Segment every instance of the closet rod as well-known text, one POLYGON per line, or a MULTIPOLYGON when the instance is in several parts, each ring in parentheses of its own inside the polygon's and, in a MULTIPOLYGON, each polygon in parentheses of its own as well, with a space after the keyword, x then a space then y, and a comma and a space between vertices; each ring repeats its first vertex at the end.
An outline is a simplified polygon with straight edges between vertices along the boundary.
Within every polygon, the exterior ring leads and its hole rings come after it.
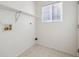
POLYGON ((38 18, 38 17, 29 13, 16 9, 6 6, 5 6, 1 4, 0 5, 0 9, 3 9, 16 12, 20 12, 19 11, 24 14, 32 17, 38 18))

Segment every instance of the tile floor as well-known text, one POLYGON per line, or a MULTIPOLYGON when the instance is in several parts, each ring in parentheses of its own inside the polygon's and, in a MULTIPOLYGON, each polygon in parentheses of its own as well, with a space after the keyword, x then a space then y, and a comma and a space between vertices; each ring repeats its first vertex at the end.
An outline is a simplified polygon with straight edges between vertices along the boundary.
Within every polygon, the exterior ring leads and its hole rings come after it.
POLYGON ((50 48, 48 48, 37 44, 35 45, 28 50, 26 51, 21 55, 19 56, 22 57, 73 57, 73 56, 66 54, 62 52, 59 52, 50 48))

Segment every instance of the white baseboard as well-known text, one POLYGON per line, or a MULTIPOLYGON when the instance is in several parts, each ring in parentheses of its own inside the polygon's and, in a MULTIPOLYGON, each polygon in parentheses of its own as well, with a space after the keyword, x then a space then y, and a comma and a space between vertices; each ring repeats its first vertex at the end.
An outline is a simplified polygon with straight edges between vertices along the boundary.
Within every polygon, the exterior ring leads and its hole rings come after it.
MULTIPOLYGON (((69 53, 65 51, 60 50, 54 47, 52 49, 59 52, 70 55, 74 57, 77 57, 77 55, 74 55, 69 53)), ((41 42, 42 43, 38 42, 40 43, 35 43, 43 46, 44 46, 48 48, 52 48, 50 47, 45 44, 41 42)))
POLYGON ((20 54, 18 54, 18 57, 22 57, 21 56, 25 51, 29 49, 36 44, 42 45, 42 46, 53 49, 54 50, 62 53, 67 54, 73 57, 77 57, 79 55, 74 55, 69 53, 65 51, 62 51, 58 49, 53 47, 54 48, 52 48, 41 42, 41 43, 37 41, 36 43, 32 45, 27 49, 24 49, 23 52, 22 50, 20 54))
POLYGON ((29 49, 36 44, 34 42, 34 44, 29 46, 28 49, 25 49, 18 54, 17 57, 21 57, 24 52, 29 49))

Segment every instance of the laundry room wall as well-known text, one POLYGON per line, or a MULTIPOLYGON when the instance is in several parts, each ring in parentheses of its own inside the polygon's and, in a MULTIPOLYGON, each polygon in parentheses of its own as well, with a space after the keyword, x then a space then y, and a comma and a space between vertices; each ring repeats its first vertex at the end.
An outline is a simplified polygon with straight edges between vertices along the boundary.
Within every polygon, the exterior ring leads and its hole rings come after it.
POLYGON ((77 52, 77 46, 76 42, 77 44, 76 33, 76 28, 77 22, 76 24, 77 18, 77 2, 67 1, 62 2, 63 4, 63 8, 62 6, 63 10, 62 13, 63 11, 63 18, 62 22, 50 22, 48 23, 42 22, 41 18, 42 12, 41 13, 42 7, 43 6, 45 6, 49 4, 54 3, 53 1, 44 1, 46 2, 40 1, 40 2, 36 2, 36 15, 38 15, 39 19, 36 20, 36 25, 37 33, 38 41, 36 41, 40 44, 48 47, 51 48, 61 51, 62 51, 69 54, 76 56, 77 52))
POLYGON ((34 3, 33 1, 25 1, 27 2, 23 1, 18 1, 20 2, 16 1, 0 1, 0 4, 7 6, 11 8, 17 9, 31 14, 35 15, 35 14, 34 6, 35 8, 34 3))
MULTIPOLYGON (((77 43, 78 43, 77 47, 79 50, 79 27, 77 30, 77 40, 78 38, 77 43)), ((79 25, 79 1, 78 3, 78 10, 77 8, 78 12, 78 20, 77 25, 79 25)), ((77 55, 79 56, 79 52, 77 55)))
MULTIPOLYGON (((15 20, 15 11, 6 10, 5 8, 3 9, 0 8, 0 57, 11 57, 16 56, 14 57, 18 56, 26 50, 28 49, 33 45, 34 45, 35 31, 35 17, 27 16, 29 15, 20 14, 19 18, 18 19, 16 23, 15 20), (6 24, 11 24, 12 26, 12 30, 8 31, 5 31, 4 28, 5 23, 6 24)), ((18 7, 18 5, 19 1, 17 4, 14 4, 12 6, 12 7, 16 7, 16 8, 21 6, 22 5, 22 8, 24 4, 24 7, 25 9, 22 9, 24 10, 27 9, 26 10, 29 14, 29 12, 32 14, 34 14, 34 4, 31 2, 21 2, 19 3, 23 3, 20 5, 18 7), (26 3, 26 6, 25 4, 26 3)), ((3 4, 5 6, 9 5, 8 6, 10 7, 13 2, 9 3, 11 2, 3 2, 3 4)), ((2 2, 0 2, 1 5, 2 3, 2 2)))

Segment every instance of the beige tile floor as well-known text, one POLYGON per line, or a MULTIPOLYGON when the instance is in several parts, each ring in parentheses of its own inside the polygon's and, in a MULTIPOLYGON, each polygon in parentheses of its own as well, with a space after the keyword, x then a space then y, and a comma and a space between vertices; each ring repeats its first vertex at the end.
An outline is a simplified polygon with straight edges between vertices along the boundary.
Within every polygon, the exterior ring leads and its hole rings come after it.
POLYGON ((48 48, 37 44, 35 45, 28 50, 26 51, 21 55, 19 56, 22 57, 73 57, 73 56, 66 54, 62 52, 57 51, 50 48, 48 48))

